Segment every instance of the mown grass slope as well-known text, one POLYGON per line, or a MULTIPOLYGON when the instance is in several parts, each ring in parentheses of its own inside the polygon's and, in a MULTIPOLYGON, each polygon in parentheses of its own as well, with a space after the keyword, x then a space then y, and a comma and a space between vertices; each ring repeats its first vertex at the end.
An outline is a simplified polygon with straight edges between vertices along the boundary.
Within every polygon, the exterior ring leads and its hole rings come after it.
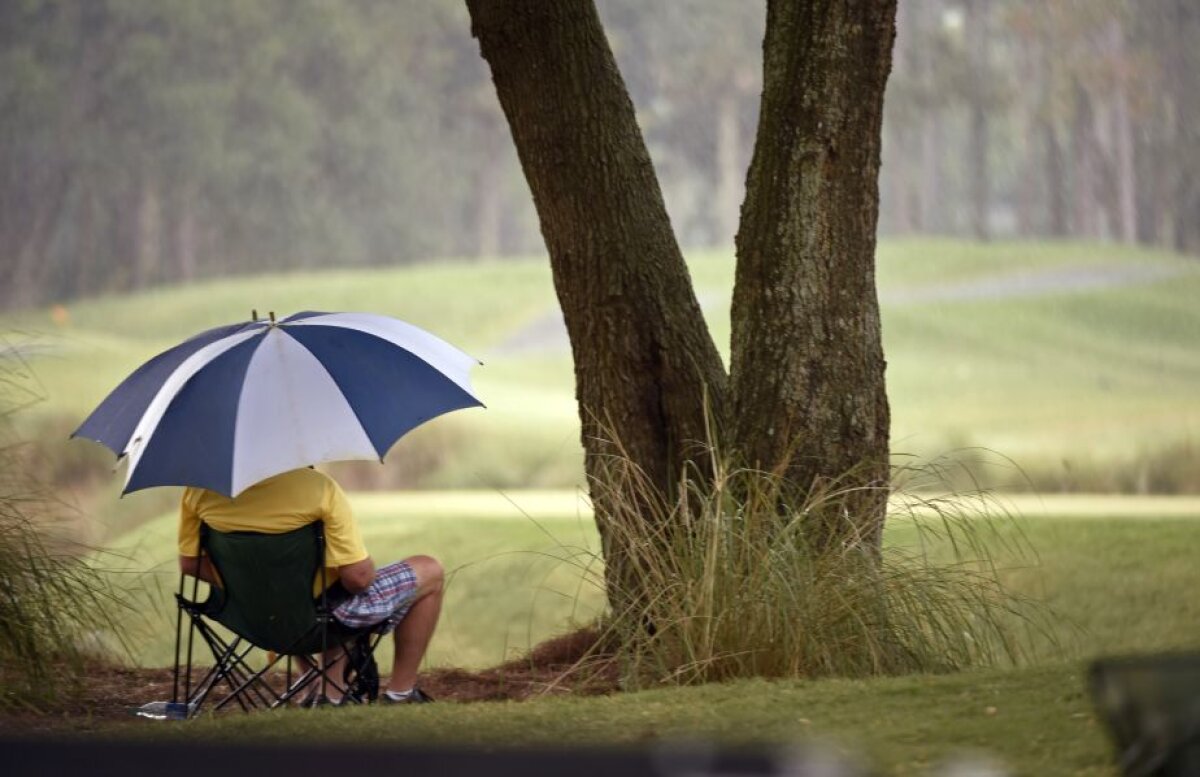
MULTIPOLYGON (((1010 507, 1024 517, 998 523, 992 545, 1004 578, 1015 591, 1038 598, 1053 610, 1045 630, 1033 631, 1022 663, 952 674, 851 680, 754 680, 689 688, 665 688, 598 698, 546 697, 523 703, 438 704, 431 707, 304 710, 200 720, 186 725, 123 729, 124 735, 258 743, 349 741, 496 747, 606 745, 637 745, 660 740, 709 740, 728 743, 817 744, 870 762, 887 774, 919 774, 963 752, 988 754, 1023 775, 1112 775, 1110 749, 1084 689, 1085 661, 1101 655, 1200 648, 1200 605, 1192 593, 1200 584, 1194 549, 1200 545, 1200 501, 1193 498, 1068 498, 1015 500, 1010 507), (1025 553, 1006 552, 1019 537, 1028 545, 1025 553)), ((486 493, 354 495, 368 542, 378 555, 406 552, 410 547, 441 554, 456 568, 443 629, 435 641, 430 662, 494 662, 499 655, 567 627, 571 617, 599 607, 599 591, 588 585, 578 588, 579 569, 535 554, 563 555, 564 546, 595 547, 595 538, 585 509, 571 492, 515 492, 507 497, 486 493)), ((128 537, 123 548, 138 548, 143 561, 171 562, 161 546, 174 521, 166 517, 128 537)), ((885 542, 911 546, 918 538, 912 522, 897 520, 890 525, 885 542)), ((144 639, 155 657, 165 651, 167 631, 144 639)), ((945 556, 946 548, 932 539, 930 553, 945 556)))
MULTIPOLYGON (((596 616, 603 603, 598 539, 586 503, 573 491, 495 493, 443 492, 353 494, 352 499, 368 548, 377 560, 386 561, 421 552, 438 556, 452 574, 442 623, 428 659, 435 666, 484 667, 502 662, 542 640, 596 616)), ((1200 542, 1200 500, 1171 498, 1149 499, 1058 499, 1045 506, 1028 499, 1013 504, 1014 513, 1030 517, 998 520, 979 536, 990 548, 1006 582, 1019 594, 1045 602, 1055 612, 1047 630, 1030 634, 1027 663, 1091 657, 1102 653, 1200 647, 1200 600, 1187 594, 1200 584, 1200 566, 1194 562, 1200 542)), ((152 667, 170 664, 173 633, 171 594, 177 581, 174 540, 177 517, 168 513, 121 538, 106 562, 138 595, 140 614, 123 617, 118 624, 133 636, 136 662, 152 667)), ((885 539, 888 544, 912 547, 923 537, 932 556, 949 557, 946 540, 903 520, 890 521, 885 539)))
POLYGON ((548 698, 530 702, 425 705, 420 707, 283 711, 196 721, 182 726, 126 729, 122 733, 146 738, 292 746, 296 743, 349 742, 494 748, 612 746, 642 747, 668 741, 695 748, 697 743, 818 748, 889 775, 925 775, 952 759, 966 757, 1004 766, 1021 775, 1115 775, 1109 744, 1085 694, 1082 667, 1066 663, 1022 670, 968 672, 954 675, 884 678, 866 681, 749 681, 589 698, 548 698))
MULTIPOLYGON (((1200 437, 1200 314, 1200 264, 1186 258, 1138 249, 1077 243, 1002 243, 983 245, 951 240, 884 240, 879 251, 878 272, 893 419, 893 450, 927 456, 969 446, 984 446, 1012 459, 1046 488, 1146 490, 1187 488, 1200 437), (1177 459, 1185 464, 1161 476, 1177 459)), ((578 483, 581 459, 569 348, 555 321, 557 307, 547 264, 542 258, 486 263, 340 271, 229 279, 69 304, 69 323, 56 328, 47 310, 27 311, 0 320, 11 341, 34 344, 25 349, 45 387, 47 400, 24 419, 59 438, 128 373, 152 354, 204 328, 273 309, 281 315, 303 309, 364 310, 396 315, 439 334, 486 361, 476 374, 477 389, 489 407, 436 420, 400 443, 387 466, 413 470, 407 481, 430 487, 560 487, 578 483)), ((696 287, 717 344, 727 352, 733 264, 727 253, 702 253, 690 257, 696 287)), ((1016 471, 999 471, 994 482, 1021 481, 1016 471)))

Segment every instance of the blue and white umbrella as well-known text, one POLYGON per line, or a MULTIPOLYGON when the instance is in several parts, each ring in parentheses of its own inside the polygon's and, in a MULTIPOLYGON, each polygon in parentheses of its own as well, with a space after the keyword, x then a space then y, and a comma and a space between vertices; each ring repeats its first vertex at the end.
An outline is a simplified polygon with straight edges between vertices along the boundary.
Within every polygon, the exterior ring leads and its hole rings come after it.
POLYGON ((98 441, 128 461, 124 493, 161 485, 201 486, 232 497, 253 484, 281 472, 322 462, 356 459, 380 459, 401 436, 426 421, 453 410, 482 405, 471 388, 469 371, 478 361, 420 328, 395 319, 371 314, 303 312, 278 321, 259 320, 207 330, 151 359, 123 381, 72 435, 98 441))

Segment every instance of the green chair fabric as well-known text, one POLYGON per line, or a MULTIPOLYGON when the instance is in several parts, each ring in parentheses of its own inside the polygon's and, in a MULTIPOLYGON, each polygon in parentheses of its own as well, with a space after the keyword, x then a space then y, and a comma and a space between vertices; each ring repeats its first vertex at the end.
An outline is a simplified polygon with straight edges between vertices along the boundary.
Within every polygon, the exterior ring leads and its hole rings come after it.
MULTIPOLYGON (((219 532, 206 527, 202 529, 202 546, 216 568, 223 585, 212 589, 204 608, 206 615, 260 648, 287 655, 308 654, 322 650, 321 632, 322 616, 312 595, 313 579, 323 567, 324 547, 321 522, 313 523, 283 534, 267 534, 244 532, 219 532)), ((335 621, 326 625, 335 628, 335 621)))

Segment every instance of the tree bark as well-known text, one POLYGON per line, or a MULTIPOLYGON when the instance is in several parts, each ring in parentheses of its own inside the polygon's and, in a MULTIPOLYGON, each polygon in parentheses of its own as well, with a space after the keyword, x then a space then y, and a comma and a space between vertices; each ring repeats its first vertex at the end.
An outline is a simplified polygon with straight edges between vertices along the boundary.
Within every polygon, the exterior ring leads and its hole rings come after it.
MULTIPOLYGON (((887 233, 904 235, 920 231, 919 180, 920 176, 919 161, 920 126, 923 122, 924 112, 901 110, 883 123, 887 129, 883 151, 883 183, 885 195, 881 197, 880 222, 887 233)), ((892 60, 891 78, 894 83, 912 85, 920 76, 920 9, 911 4, 898 7, 897 29, 892 60)))
POLYGON ((1049 217, 1048 234, 1054 237, 1063 237, 1069 234, 1067 207, 1067 196, 1065 184, 1065 173, 1062 150, 1054 124, 1048 117, 1042 116, 1038 123, 1041 140, 1044 147, 1045 165, 1045 184, 1047 193, 1049 217))
POLYGON ((884 222, 893 234, 907 235, 917 231, 916 219, 910 194, 912 190, 911 181, 913 174, 907 139, 911 133, 911 128, 888 133, 888 158, 886 182, 890 204, 889 213, 884 217, 884 222))
MULTIPOLYGON (((1045 164, 1038 153, 1038 144, 1027 140, 1036 137, 1046 97, 1044 88, 1024 90, 1014 104, 1019 113, 1027 142, 1019 144, 1017 157, 1021 172, 1018 180, 1016 209, 1017 221, 1017 235, 1023 238, 1031 237, 1042 233, 1039 215, 1045 210, 1044 205, 1038 202, 1039 169, 1045 164)), ((1016 69, 1022 84, 1046 84, 1045 69, 1038 47, 1030 37, 1020 36, 1016 43, 1017 62, 1016 69)))
POLYGON ((731 423, 734 446, 749 465, 782 470, 804 488, 834 481, 852 490, 810 534, 821 547, 853 541, 878 551, 887 498, 889 414, 874 273, 883 99, 895 31, 896 1, 858 0, 796 2, 770 0, 764 46, 764 85, 759 127, 736 244, 738 260, 732 310, 731 423))
POLYGON ((135 247, 133 285, 134 289, 143 289, 158 279, 161 256, 162 219, 161 204, 156 183, 150 175, 143 174, 140 178, 137 198, 138 206, 134 217, 136 221, 134 229, 135 247))
POLYGON ((1170 104, 1174 122, 1168 143, 1169 162, 1174 173, 1169 191, 1169 202, 1166 209, 1170 214, 1171 245, 1179 252, 1200 253, 1200 102, 1195 97, 1195 74, 1200 66, 1200 55, 1194 43, 1200 35, 1200 11, 1192 0, 1171 0, 1159 5, 1159 12, 1167 22, 1166 56, 1164 64, 1167 100, 1170 104))
POLYGON ((503 159, 494 149, 483 161, 478 175, 476 219, 477 235, 475 254, 478 258, 489 260, 499 258, 501 251, 501 232, 503 197, 502 185, 503 159))
MULTIPOLYGON (((617 435, 622 451, 664 495, 673 492, 684 463, 699 454, 692 444, 706 439, 706 401, 718 418, 723 408, 726 378, 718 351, 709 336, 627 93, 591 0, 499 3, 467 0, 473 33, 489 66, 537 210, 573 352, 587 476, 593 485, 604 478, 607 457, 617 451, 612 438, 617 435)), ((618 607, 628 592, 626 540, 637 532, 613 531, 605 490, 591 488, 606 560, 610 602, 618 607)))
MULTIPOLYGON (((920 180, 917 230, 926 233, 939 233, 945 230, 942 165, 944 149, 944 122, 941 101, 930 98, 921 116, 920 127, 920 180)), ((923 91, 931 97, 937 88, 937 63, 930 41, 918 54, 918 71, 923 91)), ((917 5, 919 27, 922 31, 922 37, 931 38, 929 30, 941 23, 941 0, 923 0, 917 5)))
POLYGON ((72 183, 72 176, 65 169, 54 173, 49 186, 33 204, 31 210, 32 214, 26 233, 21 241, 15 248, 15 259, 6 292, 8 306, 13 308, 31 305, 41 301, 45 295, 45 274, 49 262, 48 250, 65 208, 72 183))
POLYGON ((1071 135, 1073 174, 1073 236, 1087 238, 1099 238, 1101 234, 1097 188, 1099 176, 1096 144, 1094 134, 1094 113, 1090 97, 1082 85, 1077 82, 1074 86, 1074 110, 1071 135))
POLYGON ((970 126, 968 142, 968 157, 971 231, 977 239, 987 240, 989 236, 990 186, 988 156, 989 150, 988 95, 991 90, 989 68, 989 5, 988 0, 967 0, 965 20, 971 83, 970 110, 970 126))
POLYGON ((504 208, 504 183, 505 161, 502 117, 493 104, 474 108, 472 116, 480 146, 484 156, 478 172, 474 224, 476 228, 475 255, 481 259, 495 259, 501 256, 504 208))
POLYGON ((1109 56, 1122 68, 1113 93, 1113 129, 1117 211, 1117 234, 1121 242, 1132 245, 1137 242, 1136 174, 1134 162, 1134 136, 1128 94, 1130 83, 1128 75, 1128 56, 1123 28, 1119 21, 1113 19, 1108 26, 1108 38, 1109 56))
POLYGON ((175 265, 174 280, 187 283, 195 279, 197 264, 197 240, 196 203, 197 195, 192 187, 185 187, 179 197, 174 225, 174 243, 175 265))
POLYGON ((921 141, 921 176, 919 228, 921 232, 939 234, 945 231, 945 225, 943 193, 942 155, 944 151, 944 122, 940 108, 931 108, 926 118, 921 141))

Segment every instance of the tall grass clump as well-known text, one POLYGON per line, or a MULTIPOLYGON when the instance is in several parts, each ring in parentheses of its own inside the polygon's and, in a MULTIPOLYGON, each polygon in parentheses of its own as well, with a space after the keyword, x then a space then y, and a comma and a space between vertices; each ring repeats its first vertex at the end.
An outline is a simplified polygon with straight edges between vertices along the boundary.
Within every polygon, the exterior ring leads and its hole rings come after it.
MULTIPOLYGON (((673 497, 666 497, 627 456, 614 455, 592 486, 609 552, 618 547, 626 554, 617 576, 610 565, 606 583, 610 601, 616 603, 607 626, 607 642, 614 645, 627 684, 700 683, 746 677, 853 677, 947 671, 1020 660, 1031 627, 1038 625, 1037 608, 1004 589, 995 556, 1024 553, 1019 533, 1009 532, 1010 516, 983 493, 931 497, 902 493, 890 494, 889 541, 880 549, 845 535, 840 542, 826 542, 828 522, 846 518, 846 505, 870 501, 835 482, 807 489, 781 475, 734 465, 712 448, 703 473, 694 467, 685 472, 673 497)), ((914 468, 908 467, 903 479, 913 480, 914 468)))
POLYGON ((52 502, 35 487, 24 473, 28 462, 12 429, 12 416, 28 404, 33 394, 28 370, 0 340, 0 708, 42 708, 55 703, 81 672, 88 652, 86 647, 107 624, 106 614, 118 597, 100 572, 82 561, 76 545, 68 539, 53 537, 52 502))

